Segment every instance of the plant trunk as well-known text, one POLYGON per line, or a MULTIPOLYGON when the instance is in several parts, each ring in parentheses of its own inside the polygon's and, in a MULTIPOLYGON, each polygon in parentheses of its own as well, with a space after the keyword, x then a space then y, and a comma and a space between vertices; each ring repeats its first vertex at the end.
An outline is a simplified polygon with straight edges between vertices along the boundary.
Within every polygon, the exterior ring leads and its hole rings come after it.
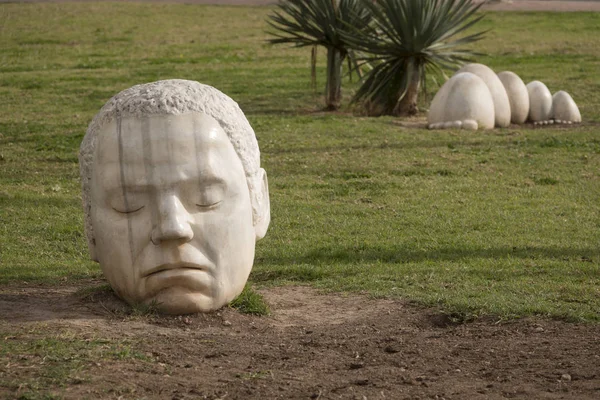
POLYGON ((419 69, 415 67, 415 70, 412 74, 411 78, 409 82, 407 91, 404 97, 401 99, 393 113, 394 115, 403 116, 411 116, 417 114, 418 110, 417 106, 418 96, 420 90, 420 86, 421 78, 419 69))
POLYGON ((336 110, 339 108, 341 100, 341 90, 342 68, 342 55, 339 50, 332 47, 327 48, 327 72, 326 95, 326 110, 336 110))

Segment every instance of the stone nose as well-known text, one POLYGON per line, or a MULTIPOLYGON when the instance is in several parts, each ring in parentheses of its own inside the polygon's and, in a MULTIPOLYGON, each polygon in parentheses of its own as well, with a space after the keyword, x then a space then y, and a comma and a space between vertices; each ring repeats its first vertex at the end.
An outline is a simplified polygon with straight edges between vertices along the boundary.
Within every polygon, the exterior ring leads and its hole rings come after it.
POLYGON ((174 194, 170 194, 161 198, 157 206, 158 211, 157 216, 151 235, 151 239, 154 244, 158 245, 166 241, 174 241, 189 242, 194 236, 191 224, 191 217, 178 197, 174 194))

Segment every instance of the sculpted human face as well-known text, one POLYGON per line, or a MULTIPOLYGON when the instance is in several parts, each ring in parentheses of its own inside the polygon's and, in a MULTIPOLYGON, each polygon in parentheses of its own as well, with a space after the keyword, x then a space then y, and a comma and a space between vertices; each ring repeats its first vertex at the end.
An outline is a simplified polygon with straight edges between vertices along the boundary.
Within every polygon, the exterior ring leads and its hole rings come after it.
POLYGON ((130 303, 156 303, 163 312, 178 314, 214 310, 229 302, 242 291, 253 264, 256 233, 254 228, 250 195, 242 163, 224 131, 212 117, 199 113, 189 113, 180 115, 156 115, 139 118, 122 118, 108 124, 99 131, 91 188, 92 208, 91 212, 96 254, 104 274, 118 295, 130 303))

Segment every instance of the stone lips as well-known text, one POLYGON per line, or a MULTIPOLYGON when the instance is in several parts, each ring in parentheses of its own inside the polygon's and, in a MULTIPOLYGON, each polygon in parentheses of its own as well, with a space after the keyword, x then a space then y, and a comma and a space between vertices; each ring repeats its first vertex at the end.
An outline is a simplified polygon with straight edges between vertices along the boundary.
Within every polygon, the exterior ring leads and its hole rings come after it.
POLYGON ((497 75, 488 67, 482 64, 472 63, 462 67, 457 73, 468 72, 472 73, 480 77, 484 82, 488 88, 493 100, 494 108, 494 120, 495 126, 502 127, 509 127, 511 120, 511 108, 508 96, 503 84, 497 75))
POLYGON ((498 77, 502 83, 506 91, 510 104, 511 122, 515 124, 523 124, 527 119, 530 107, 528 90, 521 78, 516 74, 510 71, 504 71, 499 73, 498 72, 498 77))
POLYGON ((581 115, 579 110, 576 104, 572 98, 567 92, 563 91, 558 91, 552 98, 552 118, 558 121, 581 123, 581 115))
POLYGON ((482 78, 470 72, 463 72, 455 75, 443 85, 433 99, 428 117, 428 124, 430 129, 451 128, 462 128, 475 130, 479 127, 490 129, 494 127, 495 117, 494 102, 490 91, 482 78))
POLYGON ((528 119, 533 122, 537 122, 549 120, 552 116, 552 96, 549 90, 544 83, 536 80, 527 84, 528 96, 529 94, 530 109, 528 119))

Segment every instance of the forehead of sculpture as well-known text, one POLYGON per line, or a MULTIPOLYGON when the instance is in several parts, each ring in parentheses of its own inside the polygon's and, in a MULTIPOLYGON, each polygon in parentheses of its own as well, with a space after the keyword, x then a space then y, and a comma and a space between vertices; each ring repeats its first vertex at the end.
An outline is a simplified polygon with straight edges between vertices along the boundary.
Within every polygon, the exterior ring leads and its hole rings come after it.
POLYGON ((95 157, 95 166, 114 164, 142 164, 149 163, 153 165, 167 163, 174 165, 187 163, 189 160, 208 150, 233 149, 228 137, 215 119, 203 113, 192 112, 178 115, 152 115, 141 117, 125 117, 113 120, 102 127, 98 134, 98 141, 95 157))
POLYGON ((112 122, 103 127, 99 134, 94 166, 94 180, 96 184, 105 189, 124 186, 139 187, 171 187, 179 182, 194 180, 207 181, 221 181, 245 183, 245 174, 241 162, 227 136, 215 119, 200 112, 176 115, 156 115, 140 118, 123 118, 112 122))

